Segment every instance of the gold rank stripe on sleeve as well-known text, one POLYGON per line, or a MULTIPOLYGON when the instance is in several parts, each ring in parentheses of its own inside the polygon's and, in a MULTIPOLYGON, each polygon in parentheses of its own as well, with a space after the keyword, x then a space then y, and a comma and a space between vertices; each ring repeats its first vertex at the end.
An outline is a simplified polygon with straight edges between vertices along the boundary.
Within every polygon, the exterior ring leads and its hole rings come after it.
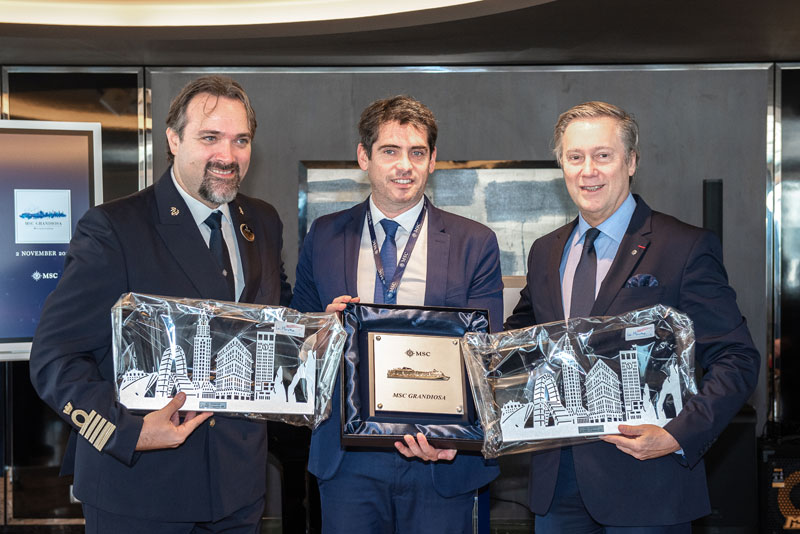
POLYGON ((87 415, 81 410, 74 410, 72 413, 72 419, 74 423, 80 427, 79 435, 85 438, 99 451, 101 451, 117 427, 93 410, 87 415), (83 417, 83 422, 78 420, 83 417))

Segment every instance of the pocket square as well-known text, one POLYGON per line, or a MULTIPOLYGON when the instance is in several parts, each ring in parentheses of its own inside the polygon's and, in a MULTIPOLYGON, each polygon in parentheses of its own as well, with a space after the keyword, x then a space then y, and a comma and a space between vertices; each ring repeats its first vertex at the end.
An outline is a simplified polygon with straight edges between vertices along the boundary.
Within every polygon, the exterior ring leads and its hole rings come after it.
POLYGON ((626 288, 643 287, 655 287, 659 285, 658 281, 653 275, 649 274, 636 274, 627 280, 625 286, 626 288))

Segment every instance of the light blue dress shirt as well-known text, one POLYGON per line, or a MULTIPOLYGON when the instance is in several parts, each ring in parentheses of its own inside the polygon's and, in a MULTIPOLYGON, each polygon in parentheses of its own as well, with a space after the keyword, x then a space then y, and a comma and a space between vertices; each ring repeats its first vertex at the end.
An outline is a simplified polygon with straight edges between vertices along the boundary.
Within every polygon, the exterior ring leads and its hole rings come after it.
MULTIPOLYGON (((600 232, 594 244, 597 258, 597 265, 595 291, 596 298, 603 281, 609 271, 636 207, 636 203, 630 193, 620 206, 611 216, 596 227, 600 232)), ((560 265, 560 274, 562 290, 562 302, 565 318, 569 318, 574 274, 581 256, 585 235, 591 227, 580 214, 578 223, 567 241, 560 265)))

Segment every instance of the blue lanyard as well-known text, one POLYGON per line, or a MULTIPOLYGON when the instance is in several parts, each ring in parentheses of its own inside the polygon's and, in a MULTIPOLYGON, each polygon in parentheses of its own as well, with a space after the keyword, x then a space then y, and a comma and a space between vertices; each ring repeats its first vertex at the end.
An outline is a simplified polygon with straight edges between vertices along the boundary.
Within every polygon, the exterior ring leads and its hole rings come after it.
MULTIPOLYGON (((396 292, 409 259, 419 236, 427 210, 427 197, 424 197, 423 207, 406 244, 393 278, 386 293, 388 298, 396 292)), ((367 208, 367 219, 371 240, 373 255, 378 275, 385 289, 386 287, 386 282, 383 265, 380 257, 380 249, 378 245, 371 213, 371 209, 367 208)))

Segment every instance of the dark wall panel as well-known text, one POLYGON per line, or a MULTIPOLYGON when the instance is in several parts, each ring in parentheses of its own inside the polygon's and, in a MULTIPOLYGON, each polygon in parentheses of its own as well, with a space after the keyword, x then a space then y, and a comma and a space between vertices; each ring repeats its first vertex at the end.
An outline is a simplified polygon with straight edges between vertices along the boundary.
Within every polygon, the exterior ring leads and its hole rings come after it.
MULTIPOLYGON (((766 285, 765 222, 767 112, 771 94, 772 69, 766 64, 752 65, 586 68, 495 67, 487 68, 244 69, 148 69, 146 85, 152 90, 153 160, 155 178, 166 169, 164 119, 171 98, 189 80, 205 72, 227 72, 240 81, 253 99, 259 122, 252 164, 242 190, 275 204, 284 222, 285 264, 293 281, 298 251, 297 207, 299 167, 302 160, 354 160, 357 140, 356 124, 361 110, 374 99, 401 93, 411 94, 427 104, 439 118, 439 160, 551 160, 552 128, 559 114, 572 105, 588 100, 604 100, 620 105, 637 116, 641 130, 642 161, 633 188, 653 207, 701 227, 703 220, 703 180, 723 180, 725 263, 756 343, 763 352, 766 346, 766 285)), ((761 424, 764 420, 767 401, 765 388, 760 386, 755 399, 761 424)))

